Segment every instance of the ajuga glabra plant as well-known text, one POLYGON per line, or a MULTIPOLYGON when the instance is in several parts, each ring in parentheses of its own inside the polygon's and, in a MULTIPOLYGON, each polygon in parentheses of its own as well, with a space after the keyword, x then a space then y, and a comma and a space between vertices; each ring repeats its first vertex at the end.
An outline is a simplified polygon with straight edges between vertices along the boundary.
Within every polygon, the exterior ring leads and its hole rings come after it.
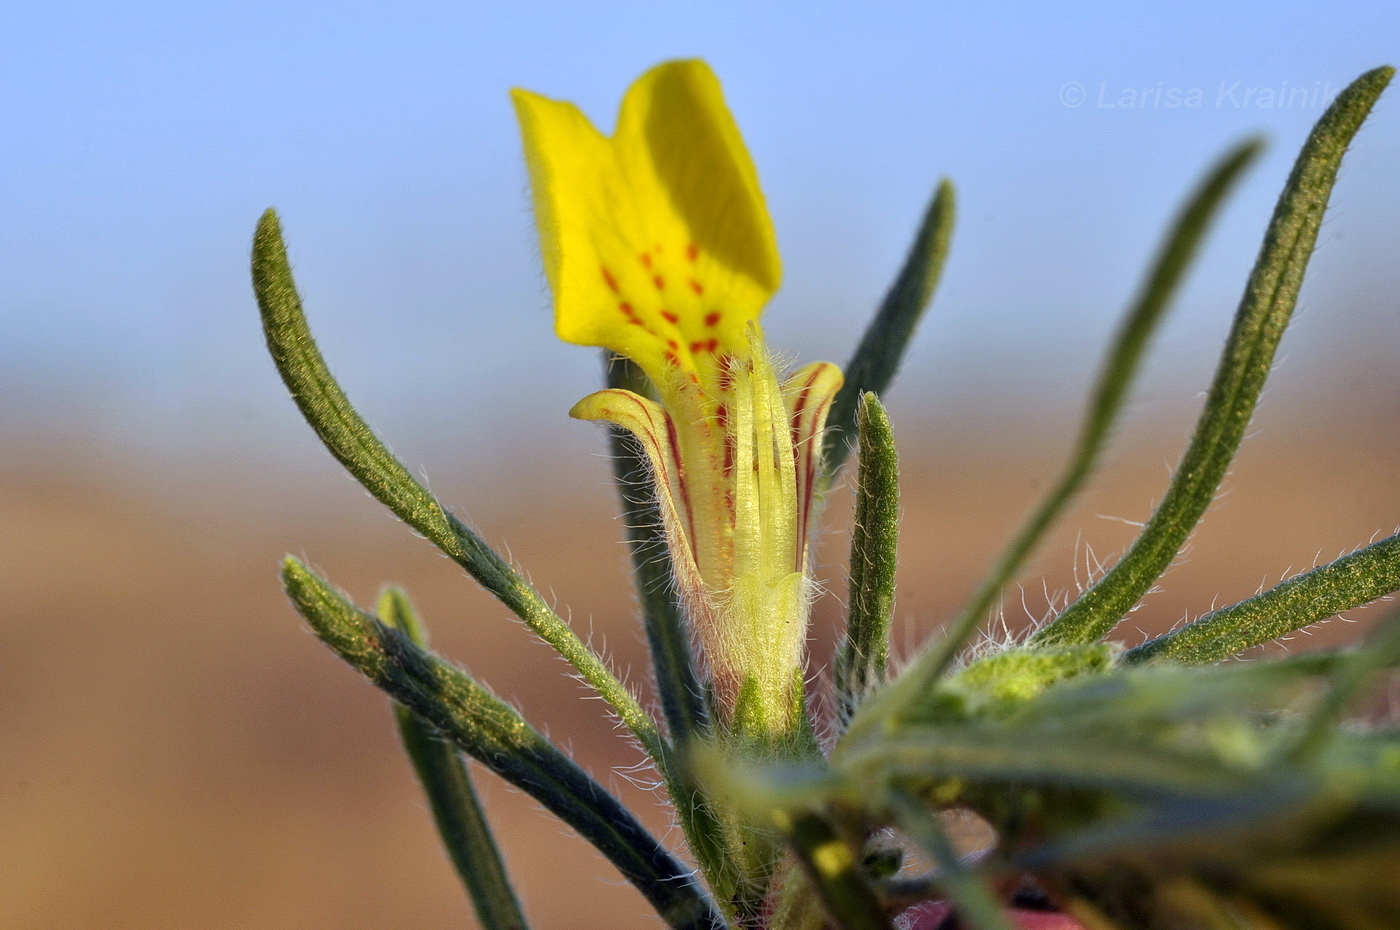
POLYGON ((1018 642, 972 652, 968 642, 1096 464, 1148 342, 1221 202, 1260 148, 1251 141, 1228 152, 1188 197, 1107 355, 1070 463, 967 603, 897 676, 887 668, 899 502, 892 427, 879 401, 934 290, 948 251, 954 208, 951 185, 938 186, 903 268, 844 368, 820 361, 783 373, 758 321, 781 276, 775 238, 754 168, 712 73, 701 61, 673 61, 647 71, 626 94, 613 135, 600 133, 572 104, 515 91, 558 338, 604 351, 608 382, 570 412, 609 426, 660 707, 649 711, 516 570, 422 486, 376 437, 333 380, 308 330, 274 213, 264 215, 253 243, 253 280, 271 354, 295 401, 328 448, 377 499, 458 564, 557 651, 608 705, 655 765, 685 838, 684 850, 668 849, 601 785, 489 690, 432 651, 406 594, 391 587, 368 612, 293 557, 282 568, 292 602, 326 644, 393 699, 404 744, 483 927, 528 926, 473 789, 466 756, 527 793, 598 848, 674 928, 1090 927, 1095 928, 1393 928, 1400 918, 1400 733, 1380 726, 1342 726, 1360 693, 1400 661, 1400 625, 1384 619, 1361 647, 1243 663, 1228 660, 1242 651, 1387 595, 1400 586, 1400 537, 1393 536, 1129 649, 1107 638, 1171 563, 1212 500, 1243 436, 1293 308, 1343 154, 1393 72, 1369 71, 1341 93, 1308 137, 1276 206, 1192 438, 1160 502, 1133 545, 1063 611, 1018 642), (804 653, 813 588, 808 544, 824 498, 852 448, 859 448, 845 631, 829 676, 834 719, 813 721, 804 653), (949 811, 973 812, 995 837, 975 855, 958 855, 945 825, 949 811))

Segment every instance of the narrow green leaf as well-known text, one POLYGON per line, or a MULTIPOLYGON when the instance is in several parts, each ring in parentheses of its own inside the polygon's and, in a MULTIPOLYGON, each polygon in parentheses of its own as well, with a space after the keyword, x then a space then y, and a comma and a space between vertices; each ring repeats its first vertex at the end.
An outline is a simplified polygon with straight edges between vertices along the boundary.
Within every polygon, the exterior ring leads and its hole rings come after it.
POLYGON ((897 453, 889 420, 876 395, 867 392, 861 399, 859 425, 859 454, 856 508, 850 559, 850 587, 847 628, 834 662, 835 687, 840 725, 844 726, 868 690, 885 681, 888 658, 888 640, 894 601, 899 509, 898 467, 897 453))
MULTIPOLYGON (((446 741, 437 729, 406 706, 396 703, 394 711, 401 739, 427 796, 438 832, 458 873, 470 895, 483 930, 524 930, 528 926, 510 882, 502 859, 473 786, 471 776, 457 749, 446 741)), ((378 615, 388 627, 401 631, 416 647, 427 648, 426 634, 405 592, 395 587, 384 591, 378 605, 378 615)))
POLYGON ((939 870, 939 884, 956 910, 960 926, 966 925, 972 930, 1014 930, 1001 903, 984 880, 966 867, 959 858, 936 813, 903 792, 892 792, 888 802, 897 826, 912 840, 926 850, 939 870))
POLYGON ((774 810, 772 819, 800 864, 806 877, 822 900, 835 925, 844 930, 891 930, 891 924, 876 893, 861 869, 859 858, 849 842, 842 838, 824 817, 812 810, 787 811, 774 810))
POLYGON ((1120 414, 1146 348, 1219 209, 1232 187, 1263 147, 1259 140, 1250 140, 1233 148, 1212 168, 1178 214, 1131 309, 1117 333, 1089 403, 1076 446, 1058 482, 1022 526, 1020 531, 976 590, 967 607, 950 626, 941 650, 951 658, 992 609, 1002 592, 1093 472, 1120 414))
POLYGON ((294 283, 277 215, 268 209, 259 222, 253 243, 252 276, 268 346, 278 369, 305 418, 331 452, 371 494, 461 566, 575 668, 581 677, 599 693, 663 770, 667 768, 666 747, 654 723, 634 697, 528 583, 484 541, 451 514, 395 458, 360 417, 330 373, 308 327, 294 283))
POLYGON ((1118 418, 1146 348, 1224 199, 1262 147, 1258 140, 1250 140, 1229 151, 1213 166, 1176 218, 1137 297, 1114 340, 1089 403, 1076 446, 1058 482, 1029 518, 970 598, 967 606, 949 623, 938 644, 924 653, 901 677, 899 691, 888 695, 891 708, 928 690, 949 665, 995 605, 1006 583, 1017 573, 1093 472, 1118 418))
POLYGON ((1034 637, 1035 642, 1091 642, 1107 634, 1150 588, 1170 564, 1213 499, 1246 430, 1284 330, 1291 315, 1338 170, 1347 147, 1394 72, 1386 66, 1364 74, 1340 94, 1319 121, 1301 151, 1277 205, 1226 344, 1218 370, 1192 440, 1163 499, 1128 553, 1102 578, 1034 637))
POLYGON ((1400 589, 1400 533, 1355 551, 1329 564, 1291 578, 1264 593, 1206 615, 1193 622, 1127 651, 1122 658, 1127 664, 1166 660, 1192 664, 1216 662, 1362 605, 1400 589))
POLYGON ((283 580, 290 598, 321 640, 379 688, 432 725, 463 751, 541 803, 601 851, 652 904, 671 927, 687 930, 714 930, 724 925, 690 870, 675 859, 620 802, 525 721, 519 714, 460 670, 416 646, 410 639, 360 610, 297 560, 288 556, 283 565, 283 580))
POLYGON ((845 383, 835 398, 828 420, 823 456, 824 483, 829 483, 840 470, 854 442, 859 400, 866 392, 882 395, 891 383, 910 340, 937 287, 948 252, 955 212, 954 188, 945 178, 940 184, 926 211, 912 247, 895 281, 866 330, 860 343, 844 369, 845 383))
MULTIPOLYGON (((680 744, 709 731, 708 710, 674 584, 673 571, 648 460, 632 436, 620 427, 610 428, 614 476, 619 491, 638 595, 662 708, 673 740, 680 744)), ((647 397, 651 392, 650 381, 637 365, 625 357, 604 353, 608 387, 624 389, 647 397)))

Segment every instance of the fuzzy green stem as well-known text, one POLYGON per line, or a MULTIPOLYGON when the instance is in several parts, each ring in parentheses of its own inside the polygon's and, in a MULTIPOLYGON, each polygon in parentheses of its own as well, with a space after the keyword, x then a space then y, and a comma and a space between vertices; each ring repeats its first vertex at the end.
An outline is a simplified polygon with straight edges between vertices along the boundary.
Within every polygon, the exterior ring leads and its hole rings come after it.
POLYGON ((1174 221, 1136 299, 1115 338, 1091 398, 1076 446, 1059 480, 1033 513, 973 594, 967 606, 949 624, 941 639, 900 676, 898 685, 886 692, 879 704, 887 713, 926 692, 951 664, 995 604, 1003 588, 1025 562, 1092 473, 1120 415, 1147 346, 1161 321, 1212 221, 1233 185, 1259 152, 1261 143, 1251 139, 1228 152, 1209 172, 1174 221))

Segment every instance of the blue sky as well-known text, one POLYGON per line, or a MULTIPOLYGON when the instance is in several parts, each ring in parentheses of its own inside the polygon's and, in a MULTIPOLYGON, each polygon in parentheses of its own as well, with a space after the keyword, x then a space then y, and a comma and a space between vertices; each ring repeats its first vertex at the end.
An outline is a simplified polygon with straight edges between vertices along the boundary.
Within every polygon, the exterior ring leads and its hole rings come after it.
MULTIPOLYGON (((1233 141, 1262 131, 1271 147, 1228 207, 1160 345, 1145 395, 1189 400, 1204 386, 1276 193, 1319 105, 1364 69, 1400 60, 1400 3, 970 4, 639 4, 289 3, 100 3, 6 4, 0 23, 0 375, 0 423, 13 438, 97 432, 102 442, 184 451, 306 441, 263 350, 245 272, 249 236, 263 207, 280 210, 312 321, 335 368, 374 421, 422 454, 585 432, 562 413, 596 383, 596 361, 588 350, 554 344, 507 88, 517 85, 575 101, 606 127, 628 82, 659 59, 701 55, 716 68, 758 165, 785 258, 785 284, 769 315, 770 340, 798 356, 843 358, 897 265, 933 184, 945 174, 959 187, 960 217, 943 292, 914 349, 898 404, 915 413, 981 406, 1023 416, 1071 412, 1167 218, 1206 165, 1233 141), (1287 91, 1304 91, 1304 104, 1269 106, 1287 91)), ((1393 250, 1400 228, 1400 106, 1393 88, 1354 147, 1325 230, 1300 327, 1285 346, 1300 371, 1337 381, 1339 353, 1358 345, 1367 361, 1394 368, 1400 276, 1393 250)))

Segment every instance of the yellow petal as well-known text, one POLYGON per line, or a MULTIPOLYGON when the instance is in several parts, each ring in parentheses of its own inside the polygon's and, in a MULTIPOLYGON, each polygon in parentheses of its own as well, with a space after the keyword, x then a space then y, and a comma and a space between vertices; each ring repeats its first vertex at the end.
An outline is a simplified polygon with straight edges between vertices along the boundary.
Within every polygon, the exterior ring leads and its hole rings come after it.
POLYGON ((675 61, 651 69, 634 84, 625 96, 614 137, 603 137, 575 106, 519 90, 513 92, 529 167, 547 277, 554 293, 556 332, 564 341, 610 348, 635 360, 663 389, 673 370, 696 375, 708 390, 723 373, 723 357, 746 351, 745 325, 756 318, 780 282, 781 271, 773 231, 752 163, 724 102, 719 83, 703 61, 675 61))

